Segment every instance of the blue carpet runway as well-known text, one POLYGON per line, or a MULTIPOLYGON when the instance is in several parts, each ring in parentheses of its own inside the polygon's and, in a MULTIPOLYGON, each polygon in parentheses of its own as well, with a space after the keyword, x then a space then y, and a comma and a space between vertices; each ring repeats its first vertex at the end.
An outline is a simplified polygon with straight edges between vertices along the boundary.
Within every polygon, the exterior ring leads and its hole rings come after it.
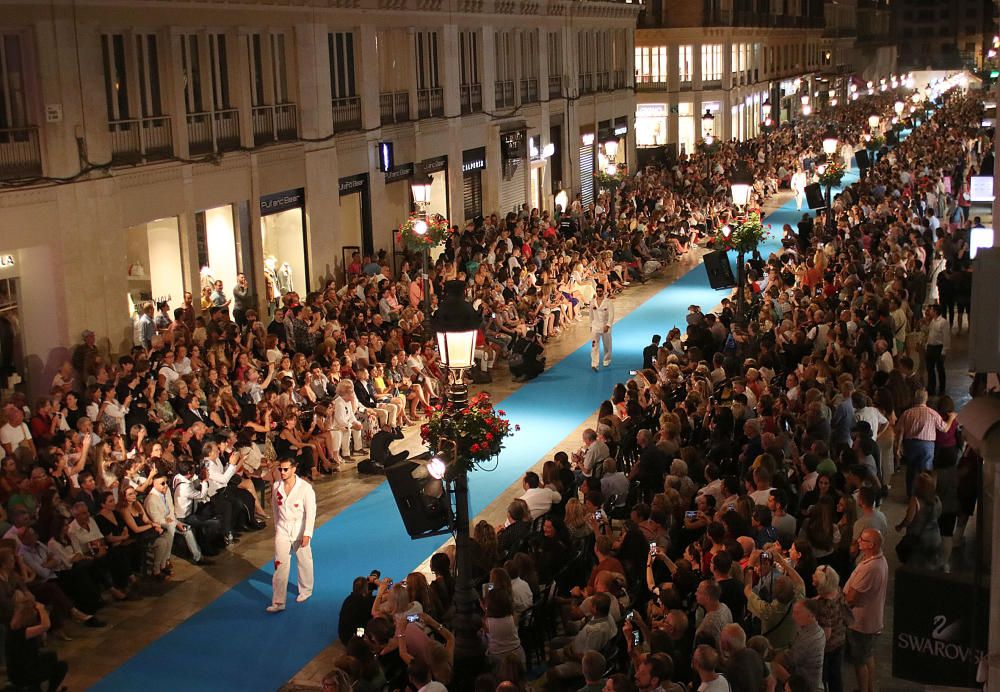
MULTIPOLYGON (((293 586, 286 612, 272 616, 263 610, 270 601, 272 568, 269 564, 146 647, 93 687, 100 691, 135 689, 169 692, 228 689, 275 690, 290 679, 335 639, 339 608, 355 576, 369 574, 373 568, 397 580, 426 559, 444 540, 409 541, 387 484, 383 484, 318 528, 312 541, 317 589, 308 604, 295 604, 293 586)), ((697 304, 709 311, 724 295, 710 288, 701 263, 613 325, 613 367, 591 373, 588 342, 498 404, 522 430, 508 441, 495 472, 474 472, 470 478, 472 517, 478 514, 556 444, 573 432, 609 395, 614 384, 627 380, 654 332, 665 334, 673 325, 684 326, 688 305, 697 304)), ((772 225, 772 238, 761 250, 764 257, 780 247, 781 225, 802 219, 792 200, 764 220, 772 225)), ((851 170, 844 182, 851 183, 857 175, 851 170)))

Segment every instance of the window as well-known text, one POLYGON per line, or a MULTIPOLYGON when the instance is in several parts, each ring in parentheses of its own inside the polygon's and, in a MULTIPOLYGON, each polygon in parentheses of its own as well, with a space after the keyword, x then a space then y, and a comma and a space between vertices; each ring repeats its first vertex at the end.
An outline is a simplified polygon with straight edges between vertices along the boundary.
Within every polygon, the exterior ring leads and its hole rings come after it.
POLYGON ((28 126, 27 106, 21 36, 15 34, 0 34, 0 129, 22 128, 28 126))
POLYGON ((215 110, 225 110, 230 108, 230 97, 228 73, 228 62, 226 36, 222 34, 209 34, 209 46, 211 66, 212 102, 215 110))
POLYGON ((249 62, 252 106, 257 106, 289 103, 288 82, 286 63, 285 36, 282 32, 270 34, 252 34, 247 37, 250 58, 249 62))
POLYGON ((701 68, 703 81, 720 81, 722 77, 722 44, 701 45, 702 69, 701 68))
POLYGON ((664 83, 668 81, 667 66, 667 47, 662 45, 657 47, 637 47, 635 51, 636 59, 636 83, 664 83))
POLYGON ((182 49, 181 53, 185 95, 185 107, 187 114, 204 112, 202 90, 201 59, 199 51, 199 37, 193 33, 182 37, 182 49))
POLYGON ((521 34, 521 75, 522 79, 537 79, 539 70, 539 59, 538 36, 537 31, 526 31, 521 34))
POLYGON ((157 39, 155 34, 139 34, 135 36, 137 68, 139 81, 139 94, 142 118, 163 116, 158 58, 157 39))
POLYGON ((549 32, 547 49, 548 55, 548 74, 552 77, 561 77, 563 73, 562 44, 560 32, 549 32))
POLYGON ((337 99, 357 96, 355 76, 353 41, 353 34, 349 32, 337 32, 328 34, 328 42, 330 62, 330 75, 332 98, 337 99))
POLYGON ((415 34, 415 43, 416 53, 415 58, 417 89, 423 89, 439 88, 439 81, 437 31, 422 31, 415 34))
POLYGON ((689 45, 681 45, 678 50, 678 58, 679 78, 681 82, 689 82, 693 80, 693 46, 689 45))
POLYGON ((102 56, 104 68, 107 114, 109 122, 126 120, 130 117, 128 81, 126 68, 125 43, 125 36, 121 34, 102 34, 102 56))
POLYGON ((478 32, 474 31, 459 31, 459 37, 461 62, 460 75, 462 85, 471 85, 480 83, 479 51, 478 32))
POLYGON ((512 81, 515 77, 515 73, 514 54, 512 45, 513 41, 513 35, 509 32, 496 32, 495 37, 495 59, 496 81, 512 81))
POLYGON ((595 71, 595 59, 594 40, 590 31, 580 31, 578 34, 578 54, 579 70, 581 75, 591 74, 595 71))

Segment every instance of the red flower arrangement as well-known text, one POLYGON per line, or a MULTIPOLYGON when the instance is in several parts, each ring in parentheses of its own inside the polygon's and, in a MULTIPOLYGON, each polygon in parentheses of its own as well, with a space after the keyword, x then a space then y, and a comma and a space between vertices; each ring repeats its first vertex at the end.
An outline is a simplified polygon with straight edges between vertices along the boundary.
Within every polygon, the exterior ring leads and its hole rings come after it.
POLYGON ((400 228, 400 239, 409 249, 414 250, 430 249, 444 242, 451 231, 447 220, 439 214, 431 214, 425 219, 420 215, 411 215, 400 228), (425 233, 419 235, 415 229, 416 225, 421 222, 426 223, 427 228, 425 233))
POLYGON ((473 397, 466 406, 455 414, 437 405, 430 420, 421 426, 421 437, 433 453, 441 453, 448 447, 447 440, 456 444, 456 463, 465 465, 466 470, 472 470, 476 463, 484 462, 498 455, 503 447, 503 440, 521 428, 517 425, 511 425, 504 410, 494 408, 487 393, 483 392, 473 397))
POLYGON ((759 210, 755 210, 748 213, 745 219, 737 219, 735 223, 729 227, 729 234, 724 232, 725 228, 717 230, 710 242, 713 248, 723 250, 736 250, 737 252, 750 253, 761 243, 771 237, 771 224, 762 224, 759 210))

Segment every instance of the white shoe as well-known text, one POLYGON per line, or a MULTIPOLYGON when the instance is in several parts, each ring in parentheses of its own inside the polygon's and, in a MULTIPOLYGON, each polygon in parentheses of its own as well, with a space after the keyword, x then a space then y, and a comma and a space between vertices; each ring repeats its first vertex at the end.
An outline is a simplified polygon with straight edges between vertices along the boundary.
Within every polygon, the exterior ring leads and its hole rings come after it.
POLYGON ((296 598, 296 602, 300 603, 304 602, 310 598, 311 597, 311 593, 309 594, 299 594, 296 598))
POLYGON ((277 613, 285 610, 285 604, 271 604, 266 608, 266 612, 271 613, 277 613))

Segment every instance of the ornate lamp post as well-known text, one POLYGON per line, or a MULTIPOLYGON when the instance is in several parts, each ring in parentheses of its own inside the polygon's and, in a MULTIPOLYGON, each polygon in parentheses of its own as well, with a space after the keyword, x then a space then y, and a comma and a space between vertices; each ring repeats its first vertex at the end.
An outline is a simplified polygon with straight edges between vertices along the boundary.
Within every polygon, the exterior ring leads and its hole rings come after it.
POLYGON ((703 138, 706 163, 706 180, 711 174, 711 158, 710 154, 713 149, 714 139, 712 132, 715 116, 707 109, 702 117, 703 129, 703 138))
MULTIPOLYGON (((432 181, 429 175, 425 175, 413 177, 411 186, 414 202, 422 218, 414 224, 414 232, 419 235, 425 235, 428 230, 428 207, 430 203, 432 181)), ((421 248, 422 276, 423 312, 423 330, 425 339, 431 335, 431 326, 430 322, 431 310, 429 275, 429 248, 425 245, 421 248)))
MULTIPOLYGON (((449 475, 455 504, 456 576, 454 629, 456 640, 455 664, 456 682, 461 686, 456 689, 470 689, 482 655, 481 642, 478 635, 481 623, 477 608, 477 595, 473 587, 468 482, 468 459, 454 458, 447 466, 439 461, 428 470, 439 479, 449 475)), ((477 311, 463 298, 464 282, 452 281, 445 285, 445 291, 432 325, 436 333, 441 360, 449 375, 446 415, 454 419, 461 417, 468 403, 468 388, 463 379, 463 373, 473 365, 477 331, 482 323, 477 311)), ((456 458, 462 454, 458 445, 454 445, 456 458)))
MULTIPOLYGON (((827 129, 823 136, 822 144, 824 153, 826 154, 828 162, 832 162, 839 146, 839 142, 837 134, 831 124, 827 129)), ((833 220, 832 199, 832 184, 827 183, 826 188, 826 204, 827 228, 832 233, 835 229, 835 225, 833 220)))
MULTIPOLYGON (((612 178, 618 176, 618 168, 616 160, 619 144, 617 139, 612 138, 603 144, 605 156, 608 162, 605 173, 612 178)), ((617 191, 617 186, 609 186, 609 215, 612 221, 613 228, 617 229, 617 220, 615 206, 617 191)))
MULTIPOLYGON (((730 179, 731 194, 734 205, 742 212, 749 202, 753 181, 752 173, 743 165, 733 173, 730 179)), ((745 262, 745 249, 741 245, 738 249, 737 266, 737 320, 742 323, 745 310, 745 285, 746 281, 745 262)))

